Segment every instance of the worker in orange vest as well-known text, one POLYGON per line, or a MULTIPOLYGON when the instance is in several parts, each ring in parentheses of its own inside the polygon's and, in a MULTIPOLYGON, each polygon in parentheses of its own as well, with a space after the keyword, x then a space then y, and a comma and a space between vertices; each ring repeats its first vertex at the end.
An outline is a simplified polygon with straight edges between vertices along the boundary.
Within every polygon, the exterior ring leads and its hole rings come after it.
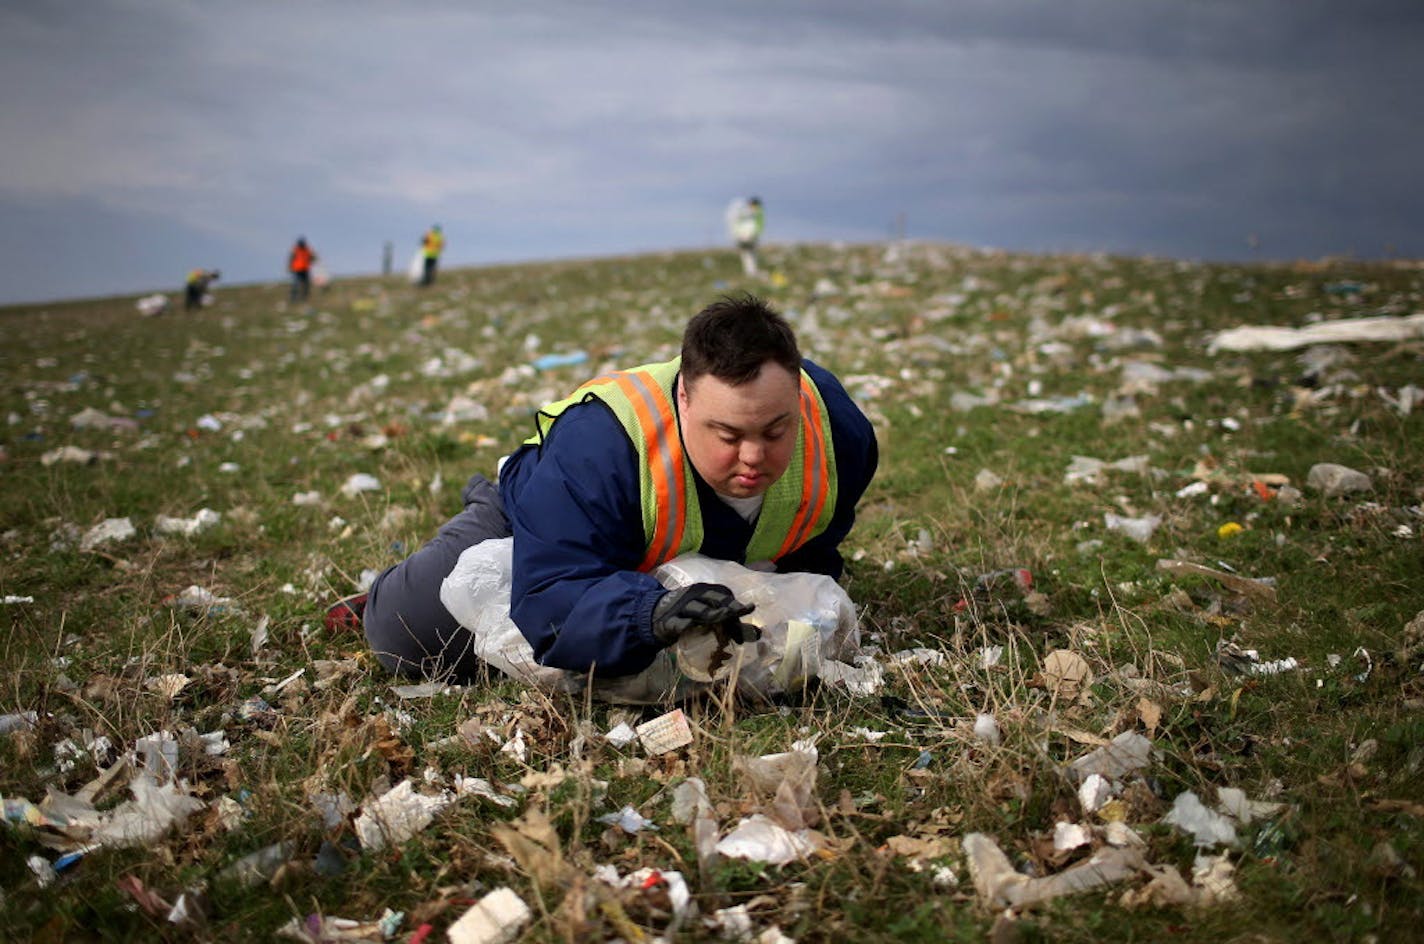
POLYGON ((318 257, 308 246, 304 238, 299 236, 289 256, 288 267, 292 277, 289 299, 294 302, 299 299, 305 300, 309 296, 312 267, 318 257))

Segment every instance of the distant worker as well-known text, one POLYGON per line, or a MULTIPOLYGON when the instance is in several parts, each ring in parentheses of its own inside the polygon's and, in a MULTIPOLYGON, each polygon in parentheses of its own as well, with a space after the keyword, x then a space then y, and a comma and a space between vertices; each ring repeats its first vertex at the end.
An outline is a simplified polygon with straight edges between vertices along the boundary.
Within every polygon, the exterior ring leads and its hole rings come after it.
POLYGON ((431 285, 435 280, 439 258, 444 246, 444 239, 440 224, 434 224, 424 235, 422 241, 422 251, 424 262, 423 273, 420 285, 431 285))
POLYGON ((207 270, 199 268, 191 270, 186 279, 185 304, 185 311, 192 311, 200 308, 209 300, 208 289, 211 283, 219 279, 221 275, 220 270, 207 270))
POLYGON ((382 276, 390 276, 393 268, 393 255, 394 247, 392 241, 385 241, 383 245, 382 260, 382 276))
POLYGON ((310 291, 312 268, 318 257, 308 246, 303 236, 299 237, 290 253, 288 267, 292 277, 289 300, 293 302, 307 299, 310 291))
POLYGON ((758 274, 757 246, 764 227, 764 213, 762 203, 759 197, 753 196, 745 200, 734 200, 727 210, 726 218, 729 232, 739 251, 744 273, 747 277, 754 277, 758 274))

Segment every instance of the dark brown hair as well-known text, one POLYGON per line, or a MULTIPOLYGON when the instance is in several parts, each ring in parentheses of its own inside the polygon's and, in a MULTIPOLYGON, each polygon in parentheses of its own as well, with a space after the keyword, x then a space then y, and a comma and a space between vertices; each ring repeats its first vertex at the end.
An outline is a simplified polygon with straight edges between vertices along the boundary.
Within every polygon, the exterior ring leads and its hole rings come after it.
POLYGON ((783 367, 794 375, 800 373, 801 357, 794 333, 787 321, 763 300, 748 293, 723 295, 702 310, 689 321, 684 332, 681 351, 681 374, 688 384, 705 375, 710 375, 736 387, 755 379, 764 363, 771 361, 783 367))

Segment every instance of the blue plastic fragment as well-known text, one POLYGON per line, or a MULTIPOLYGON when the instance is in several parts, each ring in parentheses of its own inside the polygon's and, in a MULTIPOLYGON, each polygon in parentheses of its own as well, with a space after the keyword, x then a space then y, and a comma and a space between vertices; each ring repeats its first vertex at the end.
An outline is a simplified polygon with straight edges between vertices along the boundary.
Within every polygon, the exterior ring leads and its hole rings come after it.
POLYGON ((564 366, 570 366, 585 363, 588 359, 588 353, 581 350, 573 352, 560 354, 554 353, 544 355, 532 361, 532 366, 540 371, 564 366))
POLYGON ((86 852, 82 850, 65 854, 56 860, 53 865, 55 872, 61 872, 77 862, 85 856, 86 852))

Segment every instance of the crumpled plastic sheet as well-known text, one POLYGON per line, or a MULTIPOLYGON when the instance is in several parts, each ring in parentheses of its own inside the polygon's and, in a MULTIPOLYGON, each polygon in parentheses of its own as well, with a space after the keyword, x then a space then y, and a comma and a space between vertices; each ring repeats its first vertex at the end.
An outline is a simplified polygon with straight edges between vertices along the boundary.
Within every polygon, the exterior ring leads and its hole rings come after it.
POLYGON ((797 742, 790 751, 753 757, 741 756, 734 758, 734 767, 746 777, 753 793, 773 799, 771 811, 782 825, 797 830, 813 823, 818 814, 815 797, 815 788, 818 775, 819 753, 813 743, 797 742))
POLYGON ((377 478, 367 473, 353 473, 341 487, 342 494, 352 498, 361 493, 379 491, 382 486, 377 478))
POLYGON ((128 517, 106 519, 86 532, 81 539, 80 546, 81 551, 90 551, 103 545, 124 541, 136 536, 137 531, 128 517))
POLYGON ((731 858, 740 858, 777 865, 782 865, 809 857, 820 847, 809 830, 790 831, 763 814, 755 814, 740 821, 738 825, 716 845, 716 852, 731 858))
POLYGON ((711 815, 713 808, 707 793, 705 785, 701 778, 691 777, 679 784, 673 791, 671 814, 675 822, 686 825, 692 823, 698 815, 711 815))
POLYGON ((1243 825, 1249 825, 1257 819, 1274 815, 1284 808, 1284 804, 1249 799, 1243 790, 1236 788, 1218 787, 1218 808, 1243 825))
POLYGON ((1039 415, 1051 413, 1068 413, 1081 408, 1092 405, 1094 398, 1089 393, 1080 393, 1074 396, 1068 396, 1022 400, 1010 405, 1010 409, 1016 412, 1029 415, 1039 415))
MULTIPOLYGON (((689 633, 674 646, 660 653, 649 668, 633 676, 592 679, 592 697, 614 703, 653 704, 681 700, 715 685, 735 683, 737 695, 764 700, 804 686, 812 677, 827 680, 836 672, 871 689, 879 680, 869 678, 870 670, 854 664, 860 652, 859 625, 854 605, 836 581, 823 575, 765 573, 698 555, 686 555, 660 566, 652 575, 671 590, 699 582, 721 583, 733 591, 737 599, 757 606, 748 620, 762 627, 762 639, 748 644, 719 646, 712 632, 689 633)), ((512 538, 487 541, 466 550, 441 586, 441 602, 472 635, 473 654, 507 675, 546 690, 581 693, 591 687, 587 675, 538 665, 530 646, 508 615, 512 570, 512 538)))
POLYGON ((405 780, 377 799, 363 805, 362 811, 355 821, 356 832, 363 848, 369 850, 378 850, 389 844, 398 845, 406 841, 429 825, 435 815, 449 805, 451 798, 447 796, 430 796, 414 793, 411 780, 405 780))
POLYGON ((1104 515, 1104 523, 1107 530, 1119 532, 1139 543, 1148 543, 1162 522, 1162 516, 1151 514, 1136 518, 1121 516, 1107 511, 1104 515))
POLYGON ((1069 770, 1083 781, 1095 773, 1109 780, 1118 780, 1148 766, 1151 760, 1152 742, 1134 731, 1124 731, 1113 738, 1111 742, 1080 757, 1069 764, 1069 770))
POLYGON ((631 835, 635 835, 645 829, 657 831, 658 827, 653 821, 643 816, 631 805, 626 805, 618 811, 597 817, 597 821, 606 825, 616 827, 631 835))
POLYGON ((190 815, 204 808, 206 803, 188 793, 186 783, 182 781, 160 785, 147 776, 140 776, 130 784, 134 799, 117 807, 107 821, 94 830, 93 840, 105 846, 127 846, 151 844, 163 836, 171 828, 182 825, 190 815))
POLYGON ((1107 470, 1113 470, 1132 474, 1147 475, 1151 471, 1147 455, 1130 456, 1111 462, 1092 457, 1073 455, 1063 480, 1065 485, 1073 485, 1078 483, 1097 484, 1107 470))
POLYGON ((1177 795, 1171 810, 1163 817, 1162 822, 1173 825, 1192 836, 1195 844, 1201 847, 1212 847, 1218 845, 1236 845, 1237 837, 1233 823, 1225 816, 1207 808, 1195 793, 1187 791, 1177 795))
POLYGON ((1061 897, 1124 881, 1146 869, 1147 863, 1135 848, 1100 848, 1089 858, 1059 873, 1047 877, 1032 878, 1015 871, 1007 857, 992 838, 982 833, 970 833, 963 839, 963 847, 976 890, 985 905, 996 910, 1001 908, 1024 909, 1061 897))
POLYGON ((202 508, 191 518, 177 518, 160 514, 155 517, 155 531, 161 534, 176 534, 186 536, 192 536, 202 532, 220 523, 221 517, 220 513, 208 508, 202 508))
POLYGON ((1298 328, 1271 326, 1245 326, 1220 332, 1208 343, 1208 353, 1223 351, 1285 351, 1317 344, 1348 342, 1403 341, 1424 336, 1424 312, 1403 317, 1387 316, 1329 321, 1298 328))
POLYGON ((206 807, 205 802, 191 795, 185 780, 160 784, 147 772, 141 772, 128 784, 133 797, 108 811, 100 811, 83 795, 70 796, 52 789, 39 806, 20 800, 5 800, 5 819, 25 822, 41 830, 41 842, 56 849, 77 853, 101 846, 113 848, 152 844, 174 827, 182 827, 190 815, 206 807))

